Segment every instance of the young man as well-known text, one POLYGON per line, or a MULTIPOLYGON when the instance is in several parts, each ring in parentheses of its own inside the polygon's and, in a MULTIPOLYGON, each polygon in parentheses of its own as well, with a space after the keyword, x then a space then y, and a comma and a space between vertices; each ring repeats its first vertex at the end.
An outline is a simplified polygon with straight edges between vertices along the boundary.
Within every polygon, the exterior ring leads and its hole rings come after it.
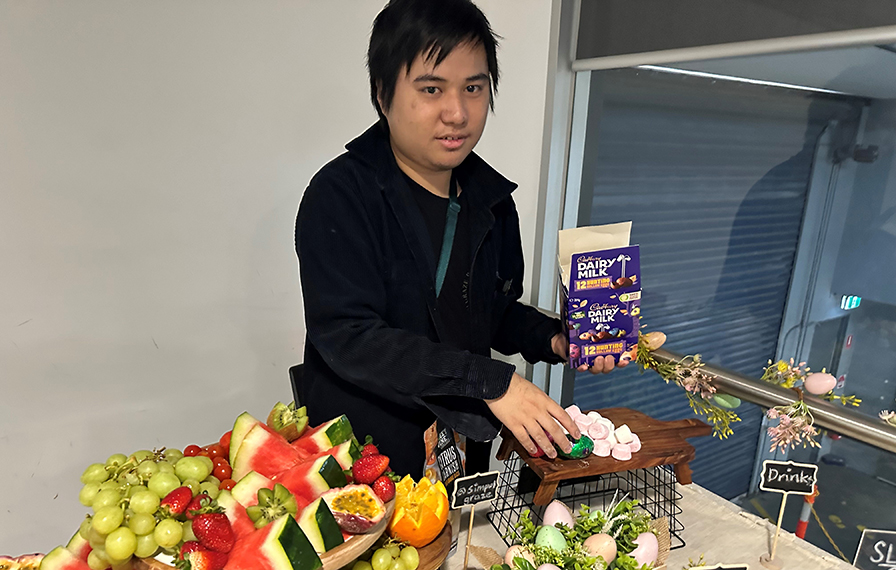
MULTIPOLYGON (((472 152, 484 129, 498 81, 495 36, 482 12, 468 0, 392 0, 375 19, 368 54, 371 96, 381 120, 346 146, 347 152, 320 169, 305 192, 298 215, 296 236, 307 327, 302 395, 313 425, 346 412, 359 437, 370 433, 396 472, 420 476, 425 459, 423 433, 438 418, 474 441, 492 440, 503 422, 532 453, 537 445, 555 457, 547 436, 569 448, 560 424, 577 438, 580 431, 558 404, 514 371, 514 366, 489 358, 492 347, 505 354, 520 353, 529 361, 559 362, 566 358, 567 344, 558 321, 518 302, 522 294, 523 262, 517 213, 510 194, 516 187, 472 152)), ((594 365, 593 372, 609 371, 615 365, 611 357, 594 365)))

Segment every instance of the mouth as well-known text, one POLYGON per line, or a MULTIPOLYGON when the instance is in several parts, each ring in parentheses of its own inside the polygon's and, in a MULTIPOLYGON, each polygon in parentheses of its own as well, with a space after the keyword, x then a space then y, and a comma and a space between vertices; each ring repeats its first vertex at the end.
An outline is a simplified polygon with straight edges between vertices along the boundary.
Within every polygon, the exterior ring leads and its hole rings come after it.
POLYGON ((467 138, 466 136, 458 135, 453 135, 451 136, 437 137, 437 140, 447 149, 451 150, 459 148, 462 146, 467 138))

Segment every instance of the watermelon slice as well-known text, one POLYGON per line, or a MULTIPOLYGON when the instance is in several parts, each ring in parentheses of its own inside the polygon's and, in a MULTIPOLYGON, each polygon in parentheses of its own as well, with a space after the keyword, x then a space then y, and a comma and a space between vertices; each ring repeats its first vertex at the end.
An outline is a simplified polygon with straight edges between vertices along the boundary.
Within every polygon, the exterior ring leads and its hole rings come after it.
MULTIPOLYGON (((246 435, 253 427, 261 422, 252 416, 248 412, 244 412, 236 418, 231 434, 231 438, 229 450, 229 462, 231 466, 234 464, 235 457, 242 442, 246 435)), ((239 480, 235 478, 233 480, 239 480)))
POLYGON ((245 508, 252 506, 257 504, 257 491, 261 488, 268 488, 273 489, 274 484, 272 480, 257 473, 252 471, 238 481, 230 492, 233 498, 245 508))
POLYGON ((299 525, 318 554, 326 552, 342 544, 344 540, 341 529, 326 502, 319 498, 307 506, 302 512, 298 520, 299 525))
MULTIPOLYGON (((216 499, 217 503, 224 509, 224 513, 230 522, 237 540, 241 537, 254 533, 255 529, 254 525, 246 512, 246 508, 235 499, 230 491, 222 490, 216 499)), ((257 489, 255 496, 257 501, 257 489)))
POLYGON ((291 444, 295 448, 309 455, 313 455, 327 450, 344 442, 348 441, 354 437, 351 425, 347 417, 343 415, 306 431, 305 434, 291 444))
POLYGON ((284 516, 244 537, 237 540, 229 555, 225 570, 315 570, 323 566, 321 561, 310 542, 293 517, 284 514, 284 516))
POLYGON ((318 498, 324 492, 331 488, 345 486, 347 481, 344 471, 335 458, 329 454, 323 454, 319 457, 310 459, 274 477, 273 482, 282 484, 296 497, 302 507, 303 498, 305 505, 318 498))
POLYGON ((86 562, 80 560, 70 551, 65 547, 59 546, 54 549, 43 558, 40 564, 40 570, 91 570, 86 562))
POLYGON ((255 425, 250 429, 241 442, 232 465, 232 478, 237 482, 252 470, 264 476, 269 477, 288 469, 302 461, 302 456, 283 437, 272 430, 266 425, 260 423, 255 425))
POLYGON ((347 441, 333 447, 308 458, 304 462, 310 459, 315 459, 325 455, 331 455, 339 464, 343 470, 347 470, 351 468, 354 462, 361 457, 361 447, 355 438, 353 437, 347 441))
POLYGON ((88 541, 82 537, 78 531, 72 537, 66 546, 66 548, 80 560, 86 563, 88 556, 92 549, 88 541))

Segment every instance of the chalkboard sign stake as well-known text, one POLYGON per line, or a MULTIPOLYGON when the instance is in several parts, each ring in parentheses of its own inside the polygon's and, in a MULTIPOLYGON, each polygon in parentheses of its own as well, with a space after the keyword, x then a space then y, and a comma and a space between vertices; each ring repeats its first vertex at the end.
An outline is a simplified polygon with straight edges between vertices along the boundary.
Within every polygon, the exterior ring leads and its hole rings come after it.
POLYGON ((463 566, 463 570, 467 570, 468 566, 468 562, 469 550, 471 543, 474 515, 475 508, 475 504, 471 505, 469 517, 469 523, 467 539, 464 560, 463 566))
POLYGON ((764 460, 760 480, 760 489, 764 491, 776 492, 782 494, 781 504, 773 541, 770 553, 760 556, 760 563, 771 570, 779 570, 782 566, 775 558, 780 533, 787 499, 789 494, 811 495, 815 492, 815 484, 817 480, 817 466, 813 464, 803 464, 790 461, 785 462, 772 460, 764 460))
POLYGON ((477 503, 491 501, 495 498, 499 474, 498 470, 486 473, 478 473, 465 477, 455 479, 450 507, 454 509, 462 509, 466 506, 470 506, 469 526, 463 566, 463 570, 467 570, 469 551, 472 535, 475 507, 477 503))

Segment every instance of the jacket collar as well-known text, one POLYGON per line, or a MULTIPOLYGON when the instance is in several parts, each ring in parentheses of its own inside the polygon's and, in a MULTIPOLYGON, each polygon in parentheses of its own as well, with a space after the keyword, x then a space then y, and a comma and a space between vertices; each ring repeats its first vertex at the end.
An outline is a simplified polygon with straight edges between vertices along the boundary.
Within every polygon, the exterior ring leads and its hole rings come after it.
MULTIPOLYGON (((517 185, 503 176, 472 151, 465 161, 455 169, 458 181, 462 188, 472 190, 467 196, 467 200, 474 206, 482 206, 489 209, 507 197, 516 189, 517 185)), ((388 131, 379 121, 345 146, 349 153, 375 169, 377 182, 380 188, 386 188, 398 168, 390 145, 388 131)))

